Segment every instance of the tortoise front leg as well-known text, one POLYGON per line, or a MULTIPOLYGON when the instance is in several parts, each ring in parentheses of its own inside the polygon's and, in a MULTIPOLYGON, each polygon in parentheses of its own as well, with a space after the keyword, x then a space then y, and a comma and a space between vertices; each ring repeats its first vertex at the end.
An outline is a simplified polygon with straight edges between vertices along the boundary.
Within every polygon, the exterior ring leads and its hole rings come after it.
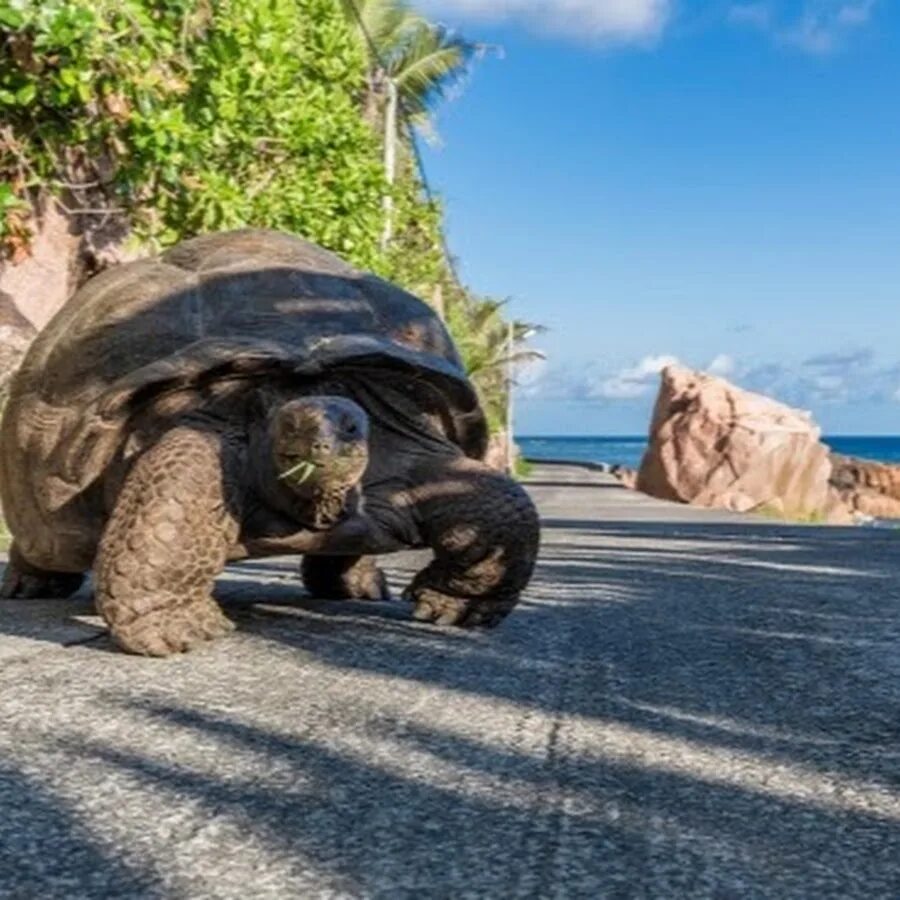
POLYGON ((236 541, 239 530, 239 487, 233 473, 234 453, 223 435, 178 426, 137 459, 125 481, 101 541, 95 567, 97 608, 110 627, 113 639, 124 651, 157 657, 182 652, 227 633, 234 627, 211 597, 215 578, 223 570, 230 546, 236 541))
POLYGON ((473 460, 459 457, 437 459, 416 471, 416 485, 397 498, 408 508, 425 543, 434 550, 435 559, 415 577, 404 595, 415 603, 414 618, 439 624, 494 626, 513 609, 530 578, 536 561, 539 541, 539 519, 533 503, 522 487, 511 479, 473 460))

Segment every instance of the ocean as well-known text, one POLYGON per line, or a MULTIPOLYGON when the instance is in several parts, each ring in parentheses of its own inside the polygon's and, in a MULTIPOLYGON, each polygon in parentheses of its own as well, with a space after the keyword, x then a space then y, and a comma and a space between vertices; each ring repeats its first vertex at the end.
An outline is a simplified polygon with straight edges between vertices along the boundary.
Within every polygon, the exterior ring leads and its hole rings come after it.
MULTIPOLYGON (((620 437, 590 436, 567 437, 557 436, 525 436, 516 439, 526 459, 552 459, 614 464, 619 464, 632 468, 638 467, 647 443, 646 438, 641 436, 624 436, 620 437)), ((900 437, 870 436, 835 436, 822 439, 835 451, 842 454, 875 461, 900 464, 900 437)))

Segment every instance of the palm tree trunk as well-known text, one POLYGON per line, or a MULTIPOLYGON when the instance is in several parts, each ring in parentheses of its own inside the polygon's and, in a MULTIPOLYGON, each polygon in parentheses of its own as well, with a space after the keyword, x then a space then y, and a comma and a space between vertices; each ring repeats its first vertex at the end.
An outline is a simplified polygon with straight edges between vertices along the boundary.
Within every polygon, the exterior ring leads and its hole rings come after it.
MULTIPOLYGON (((391 191, 396 179, 397 133, 399 100, 397 87, 394 81, 388 77, 386 81, 388 98, 385 116, 384 159, 386 180, 391 191)), ((383 199, 383 205, 385 217, 384 228, 382 236, 382 252, 387 250, 393 237, 394 213, 394 205, 392 193, 387 193, 383 199)))
POLYGON ((386 74, 382 68, 377 67, 370 70, 367 81, 363 105, 363 119, 374 129, 378 123, 382 96, 385 90, 386 74))

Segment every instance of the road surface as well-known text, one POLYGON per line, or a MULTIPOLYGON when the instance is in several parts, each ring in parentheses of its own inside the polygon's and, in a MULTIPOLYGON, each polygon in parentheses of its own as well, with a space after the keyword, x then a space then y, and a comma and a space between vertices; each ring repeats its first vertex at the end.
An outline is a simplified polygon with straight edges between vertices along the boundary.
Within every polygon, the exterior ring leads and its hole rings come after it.
MULTIPOLYGON (((900 532, 827 528, 791 528, 672 506, 626 491, 605 475, 576 467, 538 466, 530 486, 544 516, 544 545, 535 581, 517 612, 494 633, 469 633, 415 624, 403 604, 331 604, 302 597, 289 560, 234 566, 220 584, 220 597, 240 627, 235 637, 190 655, 160 662, 114 653, 87 601, 0 603, 0 898, 456 898, 900 897, 900 532)), ((405 555, 391 560, 392 582, 400 588, 417 560, 405 555)))

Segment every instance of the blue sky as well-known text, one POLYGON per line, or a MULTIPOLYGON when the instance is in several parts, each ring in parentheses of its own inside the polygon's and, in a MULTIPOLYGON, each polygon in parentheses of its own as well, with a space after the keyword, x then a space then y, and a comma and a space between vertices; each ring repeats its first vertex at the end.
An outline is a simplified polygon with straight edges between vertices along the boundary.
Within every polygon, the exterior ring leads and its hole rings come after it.
POLYGON ((460 96, 441 108, 437 123, 442 146, 424 149, 428 171, 448 208, 450 240, 466 281, 481 293, 510 297, 517 317, 544 324, 550 330, 536 342, 549 355, 546 366, 521 374, 520 433, 624 434, 645 432, 660 366, 671 359, 727 375, 738 383, 811 410, 828 433, 900 433, 900 5, 886 0, 776 0, 692 3, 687 0, 420 0, 418 7, 474 39, 503 48, 478 63, 460 96))

